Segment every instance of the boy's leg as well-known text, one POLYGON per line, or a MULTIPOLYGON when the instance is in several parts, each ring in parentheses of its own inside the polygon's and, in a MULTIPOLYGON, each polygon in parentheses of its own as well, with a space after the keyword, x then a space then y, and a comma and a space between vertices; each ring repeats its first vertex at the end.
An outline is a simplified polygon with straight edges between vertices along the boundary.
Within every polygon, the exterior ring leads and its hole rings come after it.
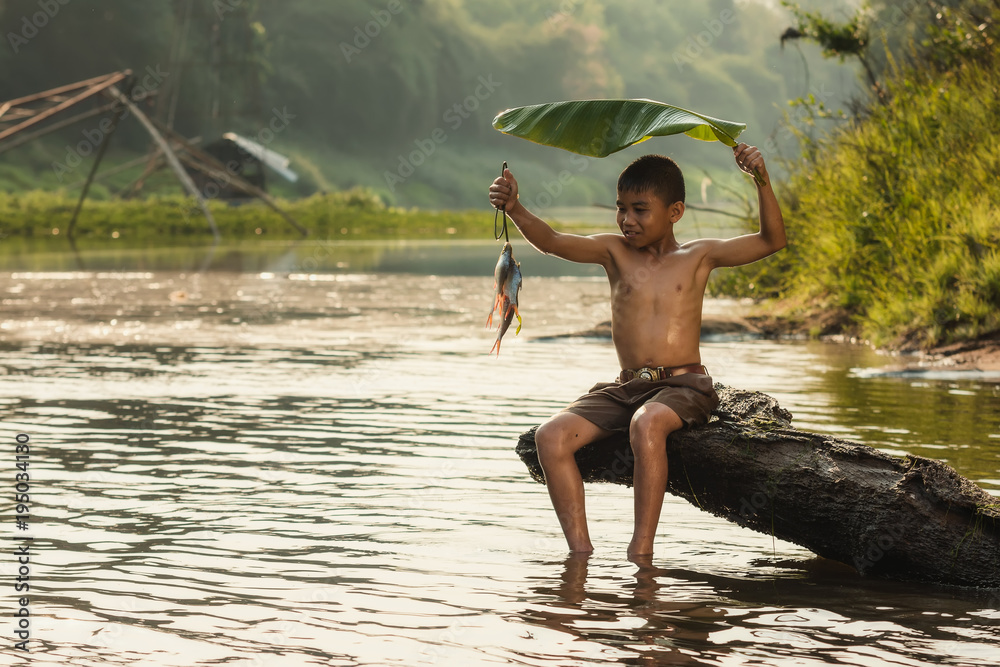
POLYGON ((549 495, 571 551, 576 552, 592 552, 593 548, 589 536, 586 519, 583 481, 573 454, 584 446, 611 433, 581 416, 568 412, 562 412, 553 417, 538 428, 535 434, 535 442, 540 464, 544 472, 549 495))
POLYGON ((683 422, 674 410, 660 403, 649 402, 637 410, 630 424, 630 441, 635 458, 634 471, 634 533, 627 552, 631 556, 652 554, 654 540, 667 484, 668 466, 666 451, 666 439, 669 434, 683 427, 683 422))

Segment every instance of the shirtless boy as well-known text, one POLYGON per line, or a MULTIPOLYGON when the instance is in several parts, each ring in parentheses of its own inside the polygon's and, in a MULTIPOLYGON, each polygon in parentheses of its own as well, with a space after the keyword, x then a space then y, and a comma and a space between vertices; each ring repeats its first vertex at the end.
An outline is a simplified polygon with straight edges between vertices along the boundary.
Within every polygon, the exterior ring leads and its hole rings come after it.
POLYGON ((593 551, 586 520, 583 482, 573 455, 580 447, 618 431, 628 431, 634 458, 634 532, 627 551, 630 557, 651 555, 667 482, 666 438, 686 425, 704 423, 718 402, 712 381, 701 362, 699 345, 703 298, 712 269, 749 264, 782 249, 786 243, 783 219, 760 150, 742 143, 732 149, 740 170, 758 173, 764 185, 757 184, 760 222, 759 232, 728 239, 701 239, 678 244, 672 229, 685 212, 683 178, 675 161, 655 154, 639 158, 623 171, 618 181, 617 222, 621 234, 576 235, 557 232, 518 201, 518 185, 509 169, 489 187, 492 206, 505 209, 525 239, 541 252, 575 262, 600 264, 606 271, 611 288, 612 336, 622 370, 617 382, 602 383, 540 426, 534 436, 549 495, 572 553, 593 551))

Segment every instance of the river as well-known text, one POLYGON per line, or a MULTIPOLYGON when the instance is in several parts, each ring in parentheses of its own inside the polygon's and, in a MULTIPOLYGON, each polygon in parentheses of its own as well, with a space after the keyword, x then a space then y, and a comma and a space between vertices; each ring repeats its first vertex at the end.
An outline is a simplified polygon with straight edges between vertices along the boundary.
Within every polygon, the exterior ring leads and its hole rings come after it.
MULTIPOLYGON (((618 369, 612 344, 597 337, 566 337, 608 318, 607 283, 596 271, 515 249, 524 275, 521 335, 506 334, 499 357, 488 355, 496 333, 485 330, 497 244, 299 244, 207 249, 40 253, 10 258, 0 273, 1 442, 8 448, 8 543, 30 536, 30 657, 32 665, 670 665, 994 665, 1000 662, 1000 593, 864 579, 799 547, 739 528, 668 495, 652 567, 638 567, 624 558, 631 531, 631 489, 611 485, 588 486, 588 511, 596 552, 588 559, 570 559, 544 488, 531 480, 513 451, 518 435, 618 369), (14 530, 14 453, 18 433, 30 444, 30 518, 24 531, 14 530)), ((703 360, 719 382, 772 394, 795 415, 795 426, 856 440, 895 454, 910 453, 942 459, 992 493, 1000 496, 1000 376, 898 373, 899 359, 853 344, 713 335, 703 342, 703 360)), ((0 662, 17 665, 13 585, 7 583, 0 662)), ((0 566, 6 583, 17 577, 17 559, 8 548, 0 566)), ((728 313, 741 304, 712 299, 706 312, 728 313)))

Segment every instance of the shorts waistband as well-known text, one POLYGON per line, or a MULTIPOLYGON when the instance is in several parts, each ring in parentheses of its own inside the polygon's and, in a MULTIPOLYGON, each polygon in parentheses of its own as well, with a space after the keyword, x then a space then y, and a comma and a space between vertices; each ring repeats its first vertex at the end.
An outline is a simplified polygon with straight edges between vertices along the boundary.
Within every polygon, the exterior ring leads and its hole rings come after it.
POLYGON ((643 379, 649 381, 655 381, 690 373, 709 375, 707 368, 701 364, 690 364, 681 366, 632 369, 626 369, 622 370, 619 376, 619 381, 623 383, 635 379, 643 379))

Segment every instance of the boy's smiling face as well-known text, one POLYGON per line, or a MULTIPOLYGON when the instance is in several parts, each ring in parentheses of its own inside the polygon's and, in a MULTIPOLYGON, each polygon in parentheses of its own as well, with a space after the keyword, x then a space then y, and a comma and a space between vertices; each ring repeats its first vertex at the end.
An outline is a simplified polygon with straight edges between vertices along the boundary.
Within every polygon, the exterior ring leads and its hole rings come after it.
POLYGON ((668 206, 651 190, 636 192, 618 192, 617 203, 617 223, 626 240, 635 247, 639 248, 657 243, 665 238, 673 236, 672 227, 680 218, 685 207, 682 202, 675 202, 668 206))

